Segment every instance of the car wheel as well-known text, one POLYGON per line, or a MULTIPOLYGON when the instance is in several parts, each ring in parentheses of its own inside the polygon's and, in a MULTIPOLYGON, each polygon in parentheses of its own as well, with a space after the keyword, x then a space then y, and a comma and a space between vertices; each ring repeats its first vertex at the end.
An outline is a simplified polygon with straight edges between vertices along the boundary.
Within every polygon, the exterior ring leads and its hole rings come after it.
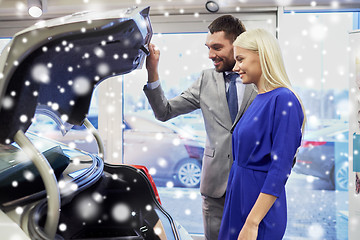
POLYGON ((193 159, 185 159, 180 163, 176 169, 176 181, 178 186, 187 187, 191 188, 194 187, 199 187, 200 183, 201 175, 201 165, 197 160, 193 159))
POLYGON ((345 164, 344 164, 338 169, 337 170, 335 174, 335 180, 336 186, 335 184, 335 189, 340 190, 347 190, 348 188, 348 166, 345 164))

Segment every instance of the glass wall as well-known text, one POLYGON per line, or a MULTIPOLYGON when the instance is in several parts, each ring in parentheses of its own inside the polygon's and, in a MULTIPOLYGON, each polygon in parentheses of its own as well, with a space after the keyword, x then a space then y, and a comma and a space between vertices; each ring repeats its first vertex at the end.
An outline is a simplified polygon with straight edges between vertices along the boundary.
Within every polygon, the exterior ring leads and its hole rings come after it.
POLYGON ((288 74, 294 87, 300 95, 305 106, 307 117, 307 122, 304 140, 297 157, 297 163, 287 185, 289 215, 289 219, 286 237, 291 240, 298 236, 307 239, 347 239, 348 199, 348 150, 349 86, 349 47, 348 32, 353 29, 353 13, 299 13, 289 12, 282 16, 279 31, 279 38, 288 74))

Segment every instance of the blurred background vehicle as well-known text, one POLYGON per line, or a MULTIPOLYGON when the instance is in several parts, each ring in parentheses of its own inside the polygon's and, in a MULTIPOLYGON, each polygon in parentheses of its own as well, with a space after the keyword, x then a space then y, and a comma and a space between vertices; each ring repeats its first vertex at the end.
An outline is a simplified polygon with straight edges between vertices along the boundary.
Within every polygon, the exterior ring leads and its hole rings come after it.
POLYGON ((174 125, 191 134, 192 137, 201 143, 204 144, 206 140, 206 134, 204 120, 202 114, 200 110, 195 110, 194 112, 183 115, 178 116, 175 118, 169 120, 168 122, 174 125))
POLYGON ((138 164, 147 166, 154 179, 170 179, 174 180, 176 186, 187 187, 198 187, 200 183, 202 161, 204 146, 189 133, 179 128, 174 125, 157 121, 138 114, 126 114, 124 117, 124 162, 128 164, 138 164))
MULTIPOLYGON (((186 187, 199 187, 201 175, 201 170, 204 147, 204 142, 201 141, 191 133, 172 124, 159 122, 152 117, 145 116, 144 114, 126 114, 124 117, 123 130, 123 137, 124 141, 123 148, 123 158, 125 164, 133 164, 146 166, 156 182, 163 184, 169 181, 173 182, 175 186, 186 187)), ((71 147, 76 148, 92 153, 97 153, 97 144, 91 133, 85 127, 74 126, 64 137, 55 122, 43 115, 37 115, 34 122, 28 130, 40 135, 66 144, 71 147)), ((89 121, 93 124, 95 128, 98 128, 98 116, 88 116, 89 121)))
POLYGON ((335 121, 319 129, 306 132, 297 156, 297 162, 295 165, 293 170, 297 173, 313 176, 324 180, 328 182, 332 189, 341 190, 347 190, 348 186, 348 122, 335 121))

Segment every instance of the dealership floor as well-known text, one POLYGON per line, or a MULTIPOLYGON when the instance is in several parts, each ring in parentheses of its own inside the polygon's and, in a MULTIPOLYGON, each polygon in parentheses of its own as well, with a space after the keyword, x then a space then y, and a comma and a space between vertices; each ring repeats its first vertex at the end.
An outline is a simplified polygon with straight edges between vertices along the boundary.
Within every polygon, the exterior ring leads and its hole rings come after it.
MULTIPOLYGON (((317 179, 310 179, 306 176, 300 174, 292 173, 286 187, 287 191, 288 205, 288 224, 284 240, 301 240, 310 239, 314 240, 318 239, 325 240, 344 240, 348 239, 347 233, 348 219, 348 192, 342 191, 327 190, 328 188, 327 183, 317 179)), ((174 188, 158 187, 161 200, 165 209, 190 233, 202 234, 203 230, 201 208, 201 196, 198 189, 174 188)))

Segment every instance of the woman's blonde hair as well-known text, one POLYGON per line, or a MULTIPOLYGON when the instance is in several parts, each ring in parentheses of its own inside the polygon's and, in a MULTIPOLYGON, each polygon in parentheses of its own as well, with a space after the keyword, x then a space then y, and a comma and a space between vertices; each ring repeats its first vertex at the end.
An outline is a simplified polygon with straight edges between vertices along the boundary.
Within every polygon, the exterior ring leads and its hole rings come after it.
POLYGON ((300 98, 297 94, 293 89, 285 69, 284 62, 282 56, 280 47, 276 38, 268 31, 264 29, 251 29, 239 35, 234 42, 233 45, 239 47, 252 51, 256 52, 259 56, 262 74, 265 80, 262 87, 266 92, 272 90, 276 88, 283 87, 287 88, 293 92, 298 99, 302 107, 304 118, 302 129, 303 133, 306 119, 304 106, 300 98))

